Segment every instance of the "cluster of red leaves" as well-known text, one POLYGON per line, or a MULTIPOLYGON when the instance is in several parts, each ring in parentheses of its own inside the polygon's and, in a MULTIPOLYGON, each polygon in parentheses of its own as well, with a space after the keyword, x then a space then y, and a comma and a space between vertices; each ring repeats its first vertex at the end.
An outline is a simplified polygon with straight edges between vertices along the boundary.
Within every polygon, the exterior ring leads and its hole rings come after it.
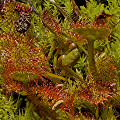
POLYGON ((102 81, 102 85, 107 85, 105 86, 109 85, 108 86, 112 84, 117 82, 119 79, 117 73, 117 66, 116 68, 115 63, 112 57, 108 55, 106 56, 108 57, 102 59, 98 59, 96 62, 96 64, 98 71, 99 75, 98 73, 99 76, 98 77, 99 80, 97 81, 102 81))
POLYGON ((74 94, 66 100, 64 104, 60 106, 60 110, 63 111, 65 111, 74 116, 74 109, 75 111, 74 101, 75 97, 74 99, 75 95, 74 94))
POLYGON ((58 89, 60 88, 55 85, 50 84, 52 83, 46 84, 43 83, 43 84, 39 86, 37 83, 35 86, 34 86, 30 88, 31 92, 39 94, 36 96, 40 97, 41 101, 41 102, 48 103, 50 103, 48 104, 52 107, 57 101, 61 100, 65 100, 67 97, 68 93, 64 91, 63 92, 63 87, 62 89, 58 89))
POLYGON ((103 58, 97 61, 97 69, 99 73, 97 77, 99 79, 97 83, 94 82, 90 74, 88 78, 88 79, 93 81, 92 83, 89 83, 87 87, 83 87, 81 91, 79 91, 79 94, 82 99, 87 101, 88 102, 92 104, 90 105, 94 104, 98 105, 100 103, 104 105, 105 105, 104 102, 109 100, 107 99, 109 98, 113 98, 117 95, 116 90, 117 92, 116 88, 116 84, 119 79, 116 72, 117 72, 117 67, 116 69, 115 64, 113 60, 110 56, 107 56, 107 57, 103 59, 103 58))
POLYGON ((42 76, 45 76, 46 71, 50 68, 47 63, 47 60, 44 55, 41 47, 37 47, 35 44, 35 41, 27 39, 22 36, 17 36, 17 38, 14 38, 13 36, 1 34, 1 39, 3 39, 3 43, 0 44, 4 46, 2 52, 3 50, 2 59, 2 76, 3 74, 6 78, 7 77, 11 78, 11 74, 13 73, 20 72, 31 72, 35 74, 40 78, 42 79, 42 76), (7 45, 4 45, 5 44, 7 45))
POLYGON ((7 79, 6 81, 5 79, 5 84, 3 86, 7 88, 8 91, 5 92, 9 92, 9 93, 14 91, 14 92, 18 93, 24 90, 24 88, 22 84, 22 83, 19 82, 12 79, 7 79))
POLYGON ((41 86, 37 84, 34 86, 30 87, 30 89, 28 90, 32 91, 29 93, 36 94, 37 94, 37 99, 41 100, 39 101, 49 105, 52 110, 55 110, 59 105, 59 107, 61 111, 65 111, 73 115, 74 111, 73 100, 74 102, 74 94, 71 98, 69 92, 63 89, 65 88, 63 86, 62 88, 57 85, 58 84, 53 85, 50 83, 48 84, 42 84, 41 86))
MULTIPOLYGON (((21 72, 21 73, 28 72, 32 72, 36 74, 43 80, 43 76, 45 77, 46 70, 50 68, 46 65, 47 60, 44 57, 42 52, 42 48, 38 48, 35 44, 35 41, 24 38, 24 36, 20 35, 18 36, 14 34, 8 35, 1 34, 0 38, 3 39, 3 48, 4 54, 2 57, 4 58, 2 62, 2 75, 5 76, 6 80, 5 81, 5 85, 4 85, 9 91, 10 92, 12 91, 19 92, 22 90, 28 95, 33 96, 37 93, 38 94, 37 97, 39 102, 42 102, 50 105, 50 107, 54 107, 55 108, 58 106, 54 105, 61 100, 65 101, 64 102, 64 108, 62 105, 61 110, 73 113, 73 109, 71 103, 72 105, 73 100, 67 100, 69 97, 69 93, 64 91, 62 87, 62 89, 60 89, 56 86, 52 86, 52 84, 47 85, 46 82, 42 85, 38 85, 37 80, 34 80, 35 86, 30 86, 30 84, 27 86, 29 86, 28 90, 24 89, 24 88, 21 82, 16 81, 18 80, 13 80, 13 78, 11 76, 12 73, 21 72)), ((16 11, 20 13, 19 14, 23 12, 31 12, 30 9, 25 9, 25 6, 24 6, 18 3, 20 2, 14 2, 16 3, 10 2, 12 3, 6 4, 7 9, 8 8, 11 7, 11 5, 13 9, 8 9, 9 11, 10 12, 14 14, 12 14, 13 16, 16 11)), ((61 34, 61 27, 59 27, 58 23, 55 22, 52 18, 48 16, 46 18, 46 13, 44 12, 41 18, 52 28, 54 29, 53 31, 59 35, 61 34)), ((14 26, 19 17, 17 19, 15 18, 8 20, 8 16, 4 16, 5 21, 1 21, 4 23, 5 22, 13 23, 13 27, 14 26)))
POLYGON ((70 98, 69 92, 65 91, 64 88, 60 88, 56 85, 48 84, 47 83, 45 78, 44 84, 40 85, 38 85, 38 81, 36 80, 34 80, 35 85, 33 86, 27 85, 29 86, 28 90, 25 89, 22 83, 16 80, 13 80, 13 78, 11 76, 12 73, 20 72, 24 73, 25 72, 31 72, 37 74, 43 81, 43 76, 45 77, 46 70, 50 68, 46 65, 45 65, 47 61, 42 55, 42 48, 38 48, 34 43, 36 42, 32 40, 33 39, 29 40, 27 39, 22 36, 21 36, 14 38, 14 36, 1 34, 1 39, 3 39, 4 43, 6 40, 6 45, 3 43, 2 43, 4 51, 4 55, 1 57, 4 58, 2 62, 2 75, 6 78, 4 86, 10 91, 8 92, 16 91, 14 92, 19 92, 23 91, 23 93, 33 96, 37 94, 37 98, 39 102, 47 104, 49 104, 50 107, 54 109, 60 104, 56 105, 54 105, 58 102, 62 100, 64 102, 61 102, 60 106, 60 110, 62 110, 71 113, 69 114, 73 114, 74 109, 73 104, 74 97, 70 98))
POLYGON ((112 89, 111 91, 111 88, 104 87, 98 84, 94 85, 96 84, 89 84, 87 87, 83 88, 84 89, 79 92, 79 96, 84 100, 90 103, 91 105, 94 104, 98 106, 98 104, 102 104, 105 105, 104 102, 107 101, 108 103, 108 98, 113 98, 113 95, 115 95, 115 91, 114 93, 112 89))

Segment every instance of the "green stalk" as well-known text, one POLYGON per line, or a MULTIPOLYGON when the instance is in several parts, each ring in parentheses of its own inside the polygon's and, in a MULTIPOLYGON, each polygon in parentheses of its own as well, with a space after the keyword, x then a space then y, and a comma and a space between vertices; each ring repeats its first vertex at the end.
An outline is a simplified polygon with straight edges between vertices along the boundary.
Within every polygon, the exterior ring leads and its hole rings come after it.
POLYGON ((95 63, 94 55, 95 57, 94 52, 94 41, 92 40, 88 40, 88 55, 89 67, 94 80, 97 81, 97 73, 98 75, 95 63))
POLYGON ((85 82, 77 73, 72 70, 73 69, 68 66, 63 66, 62 68, 64 69, 67 74, 68 74, 73 78, 77 79, 82 82, 85 82))

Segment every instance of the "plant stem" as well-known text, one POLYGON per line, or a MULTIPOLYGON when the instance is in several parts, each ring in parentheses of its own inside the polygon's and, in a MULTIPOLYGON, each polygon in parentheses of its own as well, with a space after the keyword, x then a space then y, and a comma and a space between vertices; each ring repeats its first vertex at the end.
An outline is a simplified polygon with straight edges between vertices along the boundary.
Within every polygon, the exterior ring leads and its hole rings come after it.
POLYGON ((90 71, 92 75, 94 80, 97 81, 97 73, 98 75, 95 63, 94 54, 94 41, 92 40, 88 40, 88 58, 90 71))
POLYGON ((62 67, 64 71, 65 69, 65 72, 71 76, 73 78, 77 79, 82 82, 84 82, 84 80, 75 72, 68 66, 63 66, 64 67, 62 67))

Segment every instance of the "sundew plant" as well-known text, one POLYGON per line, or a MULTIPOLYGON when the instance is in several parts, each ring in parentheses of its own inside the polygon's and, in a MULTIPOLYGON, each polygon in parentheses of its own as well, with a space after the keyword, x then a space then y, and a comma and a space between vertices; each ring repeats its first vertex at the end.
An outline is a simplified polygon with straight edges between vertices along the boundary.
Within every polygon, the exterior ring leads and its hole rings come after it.
POLYGON ((75 0, 8 0, 0 0, 0 11, 0 96, 1 94, 0 103, 0 118, 4 120, 7 119, 15 119, 44 120, 120 120, 120 45, 120 0, 79 0, 79 3, 75 0), (25 101, 16 107, 18 99, 25 101), (12 96, 14 100, 9 100, 12 96), (3 96, 7 97, 6 101, 3 96), (5 106, 9 103, 9 106, 5 106))

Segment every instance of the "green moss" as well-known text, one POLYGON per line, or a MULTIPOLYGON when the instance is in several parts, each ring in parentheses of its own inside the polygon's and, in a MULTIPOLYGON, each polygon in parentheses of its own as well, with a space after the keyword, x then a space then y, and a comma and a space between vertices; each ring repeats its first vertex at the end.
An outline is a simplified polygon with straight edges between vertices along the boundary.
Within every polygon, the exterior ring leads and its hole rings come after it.
POLYGON ((34 112, 33 107, 30 103, 27 102, 25 109, 24 107, 25 112, 24 113, 22 108, 21 112, 22 111, 21 113, 20 110, 19 106, 21 106, 21 99, 16 101, 15 100, 14 102, 12 97, 8 98, 7 96, 0 93, 0 119, 3 120, 28 120, 26 119, 33 120, 40 120, 40 118, 37 113, 34 112))

